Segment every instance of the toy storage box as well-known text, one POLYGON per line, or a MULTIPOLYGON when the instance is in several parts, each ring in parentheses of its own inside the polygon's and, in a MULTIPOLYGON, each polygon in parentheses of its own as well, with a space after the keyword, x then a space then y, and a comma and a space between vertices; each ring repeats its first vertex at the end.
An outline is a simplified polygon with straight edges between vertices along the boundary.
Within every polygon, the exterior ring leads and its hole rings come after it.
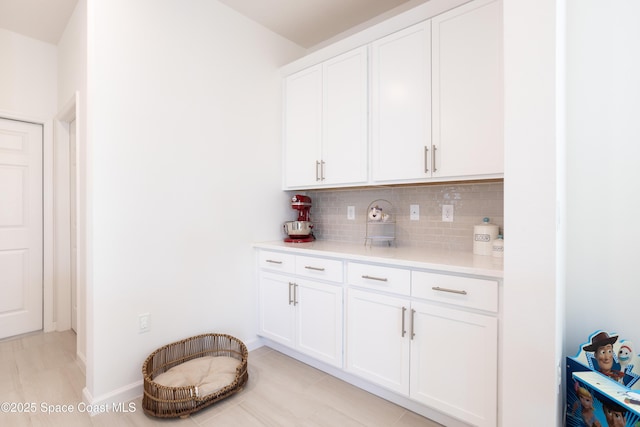
POLYGON ((640 356, 633 353, 633 344, 605 331, 596 331, 590 336, 588 341, 581 346, 576 356, 566 358, 566 427, 640 427, 640 356))

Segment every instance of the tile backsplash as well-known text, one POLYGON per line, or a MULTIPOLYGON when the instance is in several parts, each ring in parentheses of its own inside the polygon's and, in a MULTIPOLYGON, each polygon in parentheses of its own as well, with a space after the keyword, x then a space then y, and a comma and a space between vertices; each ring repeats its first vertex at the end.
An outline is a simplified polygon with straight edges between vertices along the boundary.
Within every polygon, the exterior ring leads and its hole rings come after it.
POLYGON ((314 233, 317 239, 355 243, 364 242, 366 231, 367 208, 372 201, 382 199, 390 202, 393 208, 392 217, 395 221, 396 244, 400 246, 423 247, 431 249, 439 249, 469 251, 473 251, 473 226, 482 223, 483 217, 489 217, 492 223, 498 225, 503 233, 503 181, 490 182, 450 183, 408 186, 316 190, 303 192, 312 198, 311 219, 314 225, 314 233), (442 205, 453 205, 453 222, 442 222, 442 205), (419 220, 410 220, 410 205, 419 205, 419 220), (347 219, 348 206, 355 206, 355 220, 347 219))

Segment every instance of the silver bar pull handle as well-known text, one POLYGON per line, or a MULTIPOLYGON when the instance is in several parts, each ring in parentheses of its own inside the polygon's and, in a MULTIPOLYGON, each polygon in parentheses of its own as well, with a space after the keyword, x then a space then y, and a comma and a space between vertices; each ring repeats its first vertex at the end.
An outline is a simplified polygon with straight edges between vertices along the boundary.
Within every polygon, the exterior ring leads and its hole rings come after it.
POLYGON ((372 276, 366 275, 362 275, 361 277, 365 279, 374 280, 379 281, 386 282, 389 280, 386 278, 384 278, 372 276))
POLYGON ((292 305, 294 301, 294 299, 292 297, 292 289, 295 285, 295 283, 291 282, 289 282, 289 305, 292 305))
POLYGON ((402 309, 402 323, 401 330, 402 328, 401 335, 403 337, 405 337, 406 333, 405 326, 405 321, 406 307, 403 306, 402 309))
POLYGON ((320 177, 322 181, 325 180, 325 163, 326 162, 322 161, 320 163, 321 168, 319 169, 321 170, 320 177))
POLYGON ((435 146, 433 146, 432 159, 432 170, 434 173, 437 172, 436 165, 436 155, 437 147, 435 146))
POLYGON ((294 293, 293 304, 295 307, 298 303, 297 297, 297 293, 298 285, 294 283, 294 293))
POLYGON ((267 263, 278 264, 284 264, 282 263, 284 262, 275 260, 267 259, 266 261, 267 263))
POLYGON ((427 146, 425 146, 424 149, 424 172, 427 173, 429 172, 428 164, 428 152, 429 150, 427 146))
POLYGON ((325 271, 325 268, 320 267, 306 266, 304 268, 309 270, 318 271, 325 271))
POLYGON ((452 293, 456 294, 467 295, 467 292, 464 290, 459 290, 453 289, 443 288, 436 286, 431 288, 433 289, 432 290, 440 292, 445 292, 452 293))
POLYGON ((316 181, 319 181, 320 180, 319 175, 319 161, 316 161, 316 181))
POLYGON ((415 336, 414 327, 415 315, 416 311, 417 310, 413 309, 411 311, 411 330, 410 337, 412 341, 415 336))

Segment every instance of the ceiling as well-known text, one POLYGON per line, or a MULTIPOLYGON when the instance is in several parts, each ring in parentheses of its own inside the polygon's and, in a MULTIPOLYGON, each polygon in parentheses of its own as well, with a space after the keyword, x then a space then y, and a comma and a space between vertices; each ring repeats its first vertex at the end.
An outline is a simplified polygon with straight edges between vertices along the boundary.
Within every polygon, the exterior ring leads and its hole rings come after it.
MULTIPOLYGON (((417 2, 408 0, 218 0, 267 28, 305 48, 309 48, 389 11, 405 4, 417 2)), ((421 0, 420 4, 428 0, 421 0)))
POLYGON ((57 44, 76 5, 78 0, 0 0, 0 27, 33 38, 52 44, 57 44))
MULTIPOLYGON (((233 9, 297 44, 305 48, 310 48, 383 14, 392 14, 429 0, 218 0, 233 9)), ((72 13, 78 0, 0 0, 0 27, 18 33, 53 44, 57 44, 72 13)))

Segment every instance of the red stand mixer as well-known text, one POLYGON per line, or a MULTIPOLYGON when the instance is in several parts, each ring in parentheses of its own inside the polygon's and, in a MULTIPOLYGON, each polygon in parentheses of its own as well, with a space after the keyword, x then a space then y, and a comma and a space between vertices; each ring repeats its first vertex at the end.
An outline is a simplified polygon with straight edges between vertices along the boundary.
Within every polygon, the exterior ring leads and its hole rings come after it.
POLYGON ((297 220, 285 222, 283 225, 284 231, 287 236, 284 240, 285 242, 298 243, 310 242, 315 240, 312 230, 313 226, 310 220, 310 209, 312 205, 310 197, 302 195, 296 195, 291 198, 291 207, 298 211, 298 215, 297 220))

